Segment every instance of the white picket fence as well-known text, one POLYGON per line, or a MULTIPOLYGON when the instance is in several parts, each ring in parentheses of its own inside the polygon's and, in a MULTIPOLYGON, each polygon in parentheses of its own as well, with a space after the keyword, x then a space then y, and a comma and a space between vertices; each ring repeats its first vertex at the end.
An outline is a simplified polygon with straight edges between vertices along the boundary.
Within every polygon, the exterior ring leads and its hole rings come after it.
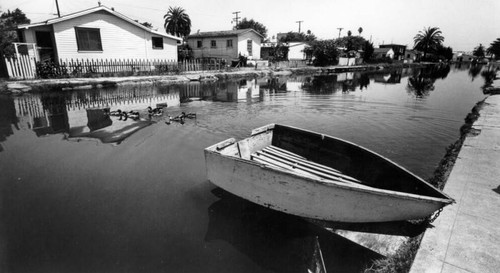
POLYGON ((5 62, 7 69, 8 74, 10 79, 22 80, 25 79, 36 79, 36 63, 35 58, 27 55, 20 55, 16 58, 5 58, 5 62))

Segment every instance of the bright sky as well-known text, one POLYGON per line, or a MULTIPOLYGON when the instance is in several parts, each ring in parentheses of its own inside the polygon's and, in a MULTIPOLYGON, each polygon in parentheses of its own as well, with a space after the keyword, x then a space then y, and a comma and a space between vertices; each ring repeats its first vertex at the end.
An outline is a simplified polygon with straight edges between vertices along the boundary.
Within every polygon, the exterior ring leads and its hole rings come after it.
MULTIPOLYGON (((298 21, 303 21, 300 28, 304 32, 310 29, 318 38, 325 39, 337 38, 342 27, 342 37, 350 30, 357 36, 359 27, 363 28, 362 36, 373 41, 375 46, 384 43, 395 43, 413 46, 413 37, 425 27, 440 27, 445 38, 444 44, 456 50, 472 51, 480 42, 486 46, 500 37, 500 0, 356 0, 342 1, 320 0, 255 0, 251 1, 225 0, 101 0, 102 4, 109 7, 114 7, 116 11, 141 22, 147 21, 153 24, 154 28, 163 31, 163 16, 168 10, 168 6, 179 6, 185 9, 192 21, 192 33, 198 31, 230 30, 232 26, 233 12, 240 11, 239 16, 255 20, 267 26, 269 38, 280 32, 298 31, 298 21)), ((0 0, 0 10, 4 12, 9 9, 20 8, 34 23, 53 17, 57 12, 55 0, 0 0)), ((58 0, 61 15, 97 6, 98 0, 58 0)))

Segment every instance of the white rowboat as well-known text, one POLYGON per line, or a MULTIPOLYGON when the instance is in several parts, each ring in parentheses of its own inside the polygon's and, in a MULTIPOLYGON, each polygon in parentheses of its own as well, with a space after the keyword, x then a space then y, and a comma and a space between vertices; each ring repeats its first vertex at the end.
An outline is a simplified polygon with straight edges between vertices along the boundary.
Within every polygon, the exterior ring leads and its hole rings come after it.
POLYGON ((285 125, 271 124, 252 131, 251 136, 240 141, 231 138, 204 149, 208 180, 214 184, 233 194, 258 204, 280 211, 298 216, 329 221, 346 222, 381 222, 420 219, 428 216, 443 207, 455 201, 420 178, 393 162, 371 151, 352 143, 333 137, 285 125))

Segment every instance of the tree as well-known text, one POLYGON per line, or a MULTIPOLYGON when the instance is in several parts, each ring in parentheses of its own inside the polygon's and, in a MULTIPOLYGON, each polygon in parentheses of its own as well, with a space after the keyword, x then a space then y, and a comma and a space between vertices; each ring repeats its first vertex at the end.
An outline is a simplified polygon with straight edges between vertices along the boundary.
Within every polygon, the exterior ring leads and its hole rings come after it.
POLYGON ((168 13, 164 15, 165 24, 164 25, 166 32, 173 35, 181 37, 185 37, 189 35, 191 31, 191 21, 189 15, 185 13, 184 9, 180 7, 169 7, 168 13))
POLYGON ((442 34, 441 30, 437 27, 429 27, 421 31, 414 37, 414 49, 424 52, 423 58, 425 59, 427 53, 431 52, 436 50, 438 46, 442 44, 445 38, 440 34, 442 34))
POLYGON ((152 29, 153 27, 154 26, 150 23, 148 22, 144 22, 140 24, 148 28, 152 29))
POLYGON ((500 38, 497 38, 497 40, 491 43, 487 50, 487 51, 489 54, 493 54, 496 60, 499 60, 500 58, 500 38))
POLYGON ((284 37, 281 37, 279 42, 287 43, 288 42, 308 42, 316 40, 316 36, 309 30, 308 29, 307 34, 295 32, 291 31, 287 33, 286 34, 284 37))
POLYGON ((347 51, 352 50, 362 50, 366 41, 363 37, 357 36, 345 36, 335 40, 339 47, 345 47, 347 51))
POLYGON ((318 41, 312 41, 310 47, 307 48, 305 53, 309 56, 313 56, 313 65, 318 66, 336 65, 338 62, 337 58, 339 54, 337 49, 338 45, 335 40, 322 40, 318 41))
POLYGON ((351 30, 348 30, 347 35, 349 38, 352 34, 351 30))
POLYGON ((16 9, 13 11, 8 11, 0 15, 0 56, 6 56, 10 57, 14 55, 15 50, 12 43, 18 41, 17 31, 17 26, 23 24, 29 24, 30 20, 26 16, 20 9, 16 9))
POLYGON ((262 24, 252 19, 248 20, 247 18, 243 18, 236 26, 236 29, 246 29, 250 28, 253 29, 259 33, 265 38, 267 37, 267 28, 262 24))
POLYGON ((373 43, 369 41, 365 41, 364 45, 363 46, 363 58, 365 62, 370 61, 372 57, 374 52, 374 48, 373 43))
POLYGON ((480 45, 475 48, 474 47, 473 54, 473 55, 479 58, 484 58, 485 54, 485 50, 482 44, 478 44, 480 45))
POLYGON ((363 33, 363 28, 361 27, 359 27, 358 30, 359 36, 361 36, 362 31, 363 33))
POLYGON ((446 47, 442 45, 438 45, 440 46, 437 46, 436 53, 438 56, 438 58, 448 60, 448 61, 452 59, 453 57, 453 49, 450 47, 446 47))

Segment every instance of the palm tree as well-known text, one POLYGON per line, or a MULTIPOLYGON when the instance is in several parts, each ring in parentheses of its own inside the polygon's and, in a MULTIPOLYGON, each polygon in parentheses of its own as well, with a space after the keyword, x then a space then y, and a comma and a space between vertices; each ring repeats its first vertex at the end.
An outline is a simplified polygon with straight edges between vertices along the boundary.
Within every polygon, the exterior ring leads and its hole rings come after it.
POLYGON ((169 7, 168 13, 164 15, 165 22, 164 26, 167 33, 181 37, 185 37, 189 35, 191 31, 191 21, 188 14, 186 14, 184 9, 180 7, 169 7))
POLYGON ((359 27, 358 30, 359 35, 361 36, 362 31, 363 33, 363 28, 361 27, 359 27))
POLYGON ((441 30, 437 27, 429 27, 420 32, 414 37, 414 49, 419 50, 424 52, 423 58, 425 59, 427 53, 431 51, 436 49, 438 45, 441 45, 445 38, 440 34, 442 34, 441 30))
POLYGON ((498 39, 491 43, 487 50, 487 51, 489 54, 493 54, 496 60, 499 60, 500 58, 500 38, 498 38, 498 39))

